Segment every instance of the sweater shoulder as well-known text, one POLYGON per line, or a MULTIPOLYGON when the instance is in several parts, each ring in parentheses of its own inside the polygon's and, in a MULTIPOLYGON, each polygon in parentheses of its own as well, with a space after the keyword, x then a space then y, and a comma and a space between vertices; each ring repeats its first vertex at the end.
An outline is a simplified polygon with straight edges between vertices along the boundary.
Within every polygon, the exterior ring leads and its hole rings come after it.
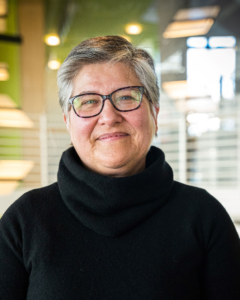
POLYGON ((173 186, 172 196, 178 204, 179 209, 187 215, 190 219, 194 219, 200 224, 207 224, 211 223, 222 224, 230 224, 231 228, 233 225, 232 221, 228 213, 221 203, 212 195, 205 189, 188 185, 175 181, 174 182, 174 188, 173 186))
POLYGON ((10 218, 10 219, 15 218, 31 216, 32 217, 37 214, 39 215, 41 211, 47 210, 51 207, 53 202, 61 196, 58 189, 58 185, 56 182, 48 186, 36 189, 31 190, 25 193, 12 204, 9 207, 2 216, 1 221, 10 218))
POLYGON ((205 189, 185 184, 175 181, 174 180, 173 194, 181 198, 182 201, 186 201, 190 205, 211 206, 222 206, 220 202, 212 195, 206 190, 205 189))
POLYGON ((193 230, 199 241, 204 244, 203 249, 208 249, 213 244, 214 240, 226 245, 230 243, 236 244, 238 249, 240 248, 239 238, 235 227, 228 213, 221 203, 214 197, 204 189, 183 184, 178 182, 174 182, 172 198, 172 212, 176 219, 179 215, 183 221, 185 230, 193 230))
POLYGON ((177 202, 179 207, 181 206, 180 210, 184 210, 187 213, 192 216, 197 216, 200 218, 209 219, 207 218, 213 219, 218 218, 226 218, 230 219, 230 218, 226 210, 220 202, 212 195, 206 190, 202 188, 192 186, 175 181, 174 180, 174 184, 172 192, 172 198, 177 202))

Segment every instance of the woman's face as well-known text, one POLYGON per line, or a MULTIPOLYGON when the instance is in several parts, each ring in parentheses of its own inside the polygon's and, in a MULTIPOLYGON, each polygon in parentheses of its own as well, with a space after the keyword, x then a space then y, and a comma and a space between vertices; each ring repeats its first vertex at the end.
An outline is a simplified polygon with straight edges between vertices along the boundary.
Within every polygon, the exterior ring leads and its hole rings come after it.
MULTIPOLYGON (((149 102, 144 94, 141 106, 137 110, 126 112, 120 112, 114 109, 110 101, 106 99, 102 112, 97 116, 89 118, 79 118, 71 108, 69 114, 69 132, 71 137, 71 141, 85 167, 97 173, 108 176, 120 177, 133 175, 144 170, 146 158, 152 139, 157 129, 157 120, 152 115, 149 102)), ((73 91, 72 96, 88 92, 97 93, 103 95, 107 95, 120 88, 131 86, 141 86, 141 83, 133 71, 126 65, 122 63, 118 63, 113 65, 108 63, 98 63, 84 66, 73 80, 73 91)), ((65 115, 64 119, 66 123, 65 115)))

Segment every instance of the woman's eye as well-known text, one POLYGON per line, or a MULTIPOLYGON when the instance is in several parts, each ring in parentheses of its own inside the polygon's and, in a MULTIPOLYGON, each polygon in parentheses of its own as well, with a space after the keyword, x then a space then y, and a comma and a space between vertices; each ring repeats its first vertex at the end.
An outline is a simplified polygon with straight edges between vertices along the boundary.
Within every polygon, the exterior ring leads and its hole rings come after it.
POLYGON ((85 101, 81 104, 83 105, 96 104, 99 102, 96 100, 88 100, 86 101, 85 101))
POLYGON ((120 100, 133 100, 135 99, 131 96, 123 96, 118 100, 122 101, 120 100))

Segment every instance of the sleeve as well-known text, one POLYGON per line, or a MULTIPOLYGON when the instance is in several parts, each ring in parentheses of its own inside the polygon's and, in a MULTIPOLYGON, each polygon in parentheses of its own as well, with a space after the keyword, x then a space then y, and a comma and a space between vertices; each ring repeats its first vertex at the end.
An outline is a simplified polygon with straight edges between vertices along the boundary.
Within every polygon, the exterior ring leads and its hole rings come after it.
POLYGON ((0 221, 0 300, 26 300, 27 295, 28 281, 28 274, 24 266, 23 259, 22 248, 22 244, 21 240, 22 238, 21 227, 16 217, 12 216, 10 211, 7 211, 3 216, 0 221))
POLYGON ((208 213, 206 213, 203 222, 205 225, 205 243, 204 260, 201 279, 202 287, 202 299, 207 300, 240 300, 240 240, 233 223, 226 211, 216 199, 213 199, 211 206, 208 213))

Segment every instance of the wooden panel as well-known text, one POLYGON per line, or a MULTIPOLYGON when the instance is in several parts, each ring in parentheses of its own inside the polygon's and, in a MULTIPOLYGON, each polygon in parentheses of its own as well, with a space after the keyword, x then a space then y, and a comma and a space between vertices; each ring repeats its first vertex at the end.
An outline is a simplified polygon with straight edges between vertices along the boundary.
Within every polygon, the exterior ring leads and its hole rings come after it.
POLYGON ((44 9, 42 1, 20 1, 19 6, 19 13, 20 33, 23 38, 23 42, 21 46, 21 106, 25 112, 40 113, 44 111, 45 104, 44 97, 44 81, 45 59, 44 30, 44 9))

